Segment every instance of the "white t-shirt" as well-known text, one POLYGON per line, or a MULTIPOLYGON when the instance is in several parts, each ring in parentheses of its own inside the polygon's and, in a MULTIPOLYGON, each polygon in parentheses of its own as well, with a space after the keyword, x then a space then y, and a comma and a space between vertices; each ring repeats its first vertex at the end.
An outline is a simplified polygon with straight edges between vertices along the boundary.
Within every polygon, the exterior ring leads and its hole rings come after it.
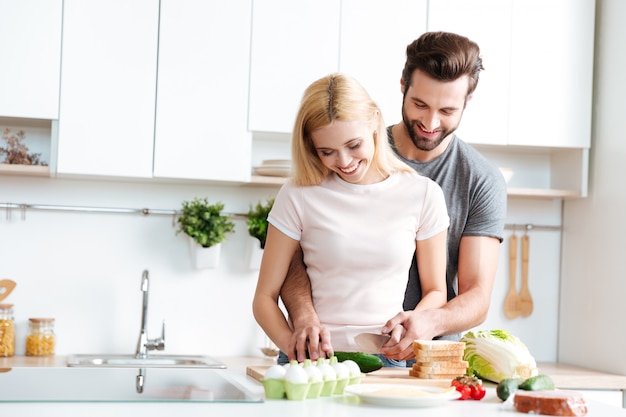
POLYGON ((408 274, 415 251, 415 241, 429 238, 446 229, 450 223, 442 189, 433 181, 416 173, 399 172, 378 183, 366 185, 350 184, 333 173, 318 186, 297 187, 289 181, 280 189, 267 220, 284 234, 300 242, 312 288, 313 302, 321 323, 330 330, 333 347, 336 351, 359 351, 352 336, 365 331, 379 333, 385 322, 401 311, 408 279, 408 274))

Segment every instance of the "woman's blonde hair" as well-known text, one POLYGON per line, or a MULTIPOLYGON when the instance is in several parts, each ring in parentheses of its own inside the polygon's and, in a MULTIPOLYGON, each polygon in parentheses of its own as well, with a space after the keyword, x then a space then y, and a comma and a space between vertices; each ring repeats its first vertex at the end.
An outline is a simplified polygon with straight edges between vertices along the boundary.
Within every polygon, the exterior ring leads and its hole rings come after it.
POLYGON ((371 168, 377 170, 385 177, 396 171, 403 171, 412 172, 412 169, 397 158, 390 147, 382 115, 379 108, 366 91, 354 78, 340 73, 334 73, 315 81, 305 90, 296 119, 293 132, 292 143, 293 182, 297 185, 303 186, 319 184, 332 172, 322 164, 311 138, 311 133, 317 129, 327 126, 334 121, 361 121, 370 123, 377 128, 373 133, 375 150, 371 168))

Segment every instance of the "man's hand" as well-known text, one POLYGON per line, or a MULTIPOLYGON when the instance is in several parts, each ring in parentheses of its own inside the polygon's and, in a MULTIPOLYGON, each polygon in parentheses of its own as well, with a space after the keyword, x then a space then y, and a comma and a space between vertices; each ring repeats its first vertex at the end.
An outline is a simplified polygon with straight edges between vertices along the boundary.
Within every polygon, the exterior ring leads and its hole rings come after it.
POLYGON ((381 353, 390 359, 401 360, 413 359, 415 356, 413 349, 413 341, 417 339, 424 339, 428 340, 432 339, 436 336, 434 327, 432 326, 433 320, 432 316, 436 312, 436 308, 431 310, 413 311, 406 311, 399 313, 386 323, 382 330, 383 334, 391 331, 391 338, 381 350, 381 353))
POLYGON ((299 248, 292 259, 288 272, 280 292, 280 296, 286 308, 294 330, 286 353, 290 360, 296 359, 302 363, 308 357, 313 361, 321 357, 331 357, 333 352, 330 335, 327 329, 322 327, 316 312, 313 306, 310 281, 306 272, 301 248, 299 248))

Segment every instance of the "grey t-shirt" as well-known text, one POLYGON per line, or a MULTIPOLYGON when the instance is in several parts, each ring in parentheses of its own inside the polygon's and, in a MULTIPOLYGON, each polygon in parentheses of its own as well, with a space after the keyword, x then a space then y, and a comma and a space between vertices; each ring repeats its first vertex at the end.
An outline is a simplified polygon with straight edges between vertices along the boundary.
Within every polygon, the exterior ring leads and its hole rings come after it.
MULTIPOLYGON (((454 135, 444 153, 432 161, 422 162, 407 159, 400 155, 394 145, 391 128, 388 127, 389 142, 399 158, 418 172, 432 179, 440 185, 444 193, 450 219, 450 226, 448 231, 447 286, 447 300, 454 298, 458 292, 458 264, 460 240, 464 236, 485 236, 494 237, 502 241, 506 212, 507 197, 505 181, 498 169, 477 151, 454 135)), ((421 297, 418 267, 414 258, 409 277, 403 308, 409 310, 414 309, 421 297)), ((455 340, 460 339, 460 334, 447 336, 443 338, 455 340)))

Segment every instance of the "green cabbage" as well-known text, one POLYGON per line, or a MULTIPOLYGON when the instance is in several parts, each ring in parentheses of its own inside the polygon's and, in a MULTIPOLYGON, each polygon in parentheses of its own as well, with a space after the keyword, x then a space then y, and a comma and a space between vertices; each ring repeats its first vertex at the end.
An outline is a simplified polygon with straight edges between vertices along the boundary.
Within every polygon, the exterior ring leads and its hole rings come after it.
POLYGON ((538 374, 536 362, 526 346, 520 339, 505 330, 481 330, 464 334, 461 340, 466 343, 464 358, 469 363, 468 374, 473 374, 479 378, 497 383, 506 378, 528 378, 538 374))

